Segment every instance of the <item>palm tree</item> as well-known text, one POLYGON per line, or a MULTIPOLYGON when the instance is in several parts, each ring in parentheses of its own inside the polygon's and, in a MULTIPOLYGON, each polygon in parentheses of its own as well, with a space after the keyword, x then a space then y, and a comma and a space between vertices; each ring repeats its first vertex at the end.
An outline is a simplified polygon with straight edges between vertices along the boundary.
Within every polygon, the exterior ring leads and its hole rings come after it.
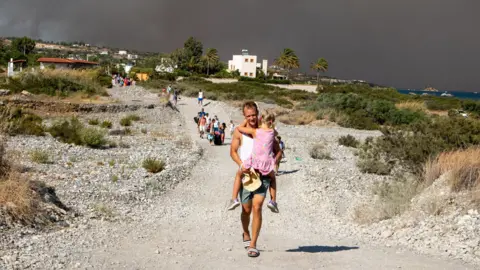
POLYGON ((328 61, 323 58, 319 58, 317 61, 311 64, 311 69, 316 71, 317 73, 317 88, 319 87, 320 83, 320 72, 326 72, 328 69, 328 61))
POLYGON ((218 53, 217 49, 213 48, 208 48, 206 54, 204 55, 204 59, 207 63, 207 75, 209 75, 210 63, 216 63, 219 59, 218 53))
POLYGON ((275 64, 287 70, 288 74, 289 74, 292 69, 300 67, 299 60, 295 53, 292 49, 288 48, 286 48, 282 53, 279 58, 275 59, 275 64))

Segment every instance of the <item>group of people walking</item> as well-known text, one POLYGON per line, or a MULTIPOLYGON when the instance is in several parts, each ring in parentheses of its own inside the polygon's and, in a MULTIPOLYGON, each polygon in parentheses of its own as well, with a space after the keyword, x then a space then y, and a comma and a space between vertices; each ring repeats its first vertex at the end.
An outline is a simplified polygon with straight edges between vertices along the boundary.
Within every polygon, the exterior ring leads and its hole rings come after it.
MULTIPOLYGON (((225 122, 220 121, 217 115, 210 117, 210 115, 204 111, 203 107, 195 118, 194 118, 197 125, 197 129, 200 137, 203 139, 205 135, 208 142, 209 140, 210 145, 220 145, 224 143, 227 126, 225 122)), ((234 125, 232 121, 230 121, 230 135, 234 134, 233 133, 234 125)))

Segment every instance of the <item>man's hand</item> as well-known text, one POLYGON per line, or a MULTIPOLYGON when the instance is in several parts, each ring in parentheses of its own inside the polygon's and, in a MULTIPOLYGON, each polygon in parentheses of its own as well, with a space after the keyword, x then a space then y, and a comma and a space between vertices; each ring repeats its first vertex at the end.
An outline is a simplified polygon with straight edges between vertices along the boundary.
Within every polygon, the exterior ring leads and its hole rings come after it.
POLYGON ((241 172, 245 174, 250 172, 250 170, 245 168, 243 165, 243 162, 240 167, 240 170, 243 171, 241 172))

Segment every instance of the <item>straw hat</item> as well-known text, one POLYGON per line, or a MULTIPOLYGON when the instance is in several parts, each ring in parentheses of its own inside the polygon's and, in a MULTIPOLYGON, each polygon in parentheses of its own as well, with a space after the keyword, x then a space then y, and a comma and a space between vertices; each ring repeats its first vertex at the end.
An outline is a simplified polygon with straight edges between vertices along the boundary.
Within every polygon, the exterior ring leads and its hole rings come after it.
POLYGON ((262 182, 258 173, 252 168, 250 168, 250 173, 246 174, 244 174, 243 182, 243 186, 245 190, 252 192, 258 189, 262 184, 262 182))

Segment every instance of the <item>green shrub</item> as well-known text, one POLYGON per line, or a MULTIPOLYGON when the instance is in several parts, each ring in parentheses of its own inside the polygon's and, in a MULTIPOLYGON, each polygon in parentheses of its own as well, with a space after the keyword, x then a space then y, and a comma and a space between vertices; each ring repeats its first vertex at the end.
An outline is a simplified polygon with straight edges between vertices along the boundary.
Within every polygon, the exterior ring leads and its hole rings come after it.
POLYGON ((384 128, 381 130, 383 135, 371 142, 364 145, 363 150, 363 159, 383 160, 388 164, 399 165, 404 169, 417 175, 421 174, 424 164, 429 158, 433 157, 442 152, 454 149, 465 148, 480 144, 480 122, 476 120, 460 118, 440 117, 436 117, 431 119, 415 123, 409 126, 384 128))
POLYGON ((356 148, 359 144, 360 143, 356 138, 351 135, 346 135, 348 136, 341 136, 338 140, 339 144, 344 146, 356 148))
POLYGON ((142 166, 145 169, 149 172, 153 173, 157 173, 163 171, 165 167, 165 163, 163 161, 155 159, 156 158, 148 158, 143 161, 142 166))
POLYGON ((103 121, 100 126, 100 127, 104 128, 108 128, 108 129, 112 128, 112 122, 108 121, 103 121))
POLYGON ((99 124, 99 120, 97 119, 91 119, 88 121, 89 125, 98 125, 99 124))
POLYGON ((311 149, 310 152, 310 156, 314 159, 322 159, 331 160, 333 159, 330 154, 330 153, 326 151, 323 145, 319 144, 315 144, 311 149))
POLYGON ((67 120, 56 122, 49 128, 48 127, 48 132, 55 138, 56 138, 62 142, 66 143, 79 145, 83 145, 81 134, 81 130, 84 128, 80 121, 76 117, 72 117, 69 121, 67 120))
POLYGON ((126 117, 133 121, 139 121, 141 119, 138 115, 134 114, 131 114, 126 117))
POLYGON ((81 141, 82 139, 82 144, 88 146, 92 148, 100 148, 105 146, 108 142, 105 137, 106 134, 105 131, 95 128, 84 128, 80 130, 81 141))
POLYGON ((44 128, 42 124, 42 118, 32 113, 28 113, 20 108, 7 106, 0 106, 0 131, 4 132, 9 135, 13 136, 18 135, 27 135, 44 136, 44 128))
POLYGON ((120 125, 123 126, 131 126, 132 124, 132 119, 128 117, 125 117, 120 120, 120 125))
POLYGON ((40 149, 36 149, 30 152, 30 157, 31 161, 36 162, 34 163, 46 164, 50 162, 50 159, 49 154, 47 151, 40 149))

